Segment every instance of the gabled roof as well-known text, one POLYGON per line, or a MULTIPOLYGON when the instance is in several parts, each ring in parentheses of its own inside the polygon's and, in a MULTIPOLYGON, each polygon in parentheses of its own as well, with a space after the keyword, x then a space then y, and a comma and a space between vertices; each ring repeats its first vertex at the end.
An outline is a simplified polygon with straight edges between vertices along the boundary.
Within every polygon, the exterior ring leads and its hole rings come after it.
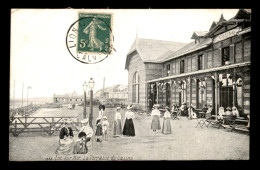
POLYGON ((127 54, 126 64, 125 66, 126 70, 128 68, 129 60, 128 58, 130 54, 136 50, 141 58, 143 62, 153 62, 155 63, 161 60, 165 53, 170 52, 174 52, 186 45, 188 43, 177 42, 171 41, 159 40, 140 38, 136 38, 130 49, 127 54))
POLYGON ((237 13, 234 18, 237 19, 250 19, 250 17, 249 17, 251 14, 251 9, 240 9, 237 13))
POLYGON ((220 28, 224 26, 225 25, 237 24, 238 23, 248 21, 250 20, 251 10, 249 9, 239 9, 239 10, 235 16, 236 17, 233 17, 226 21, 223 17, 222 15, 220 19, 220 21, 215 25, 216 26, 212 28, 212 25, 210 29, 210 30, 206 35, 206 36, 210 36, 211 35, 215 32, 220 28))
POLYGON ((169 56, 162 61, 163 62, 176 58, 180 56, 182 56, 193 52, 197 50, 202 49, 207 47, 211 44, 212 40, 211 38, 205 38, 202 42, 198 43, 194 43, 196 42, 194 41, 185 46, 179 50, 170 54, 169 56))
POLYGON ((204 37, 207 33, 209 31, 194 31, 194 33, 192 35, 191 39, 195 39, 199 37, 204 37))
POLYGON ((217 25, 218 21, 213 21, 209 30, 211 31, 216 25, 217 25))

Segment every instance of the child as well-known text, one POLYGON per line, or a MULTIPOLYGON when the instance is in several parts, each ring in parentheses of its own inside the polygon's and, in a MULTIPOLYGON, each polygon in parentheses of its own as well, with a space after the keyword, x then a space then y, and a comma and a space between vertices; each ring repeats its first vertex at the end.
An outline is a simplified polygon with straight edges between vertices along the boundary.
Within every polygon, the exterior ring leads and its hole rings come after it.
POLYGON ((96 135, 96 141, 98 142, 102 142, 102 134, 103 136, 102 128, 102 124, 101 119, 102 121, 102 117, 100 114, 96 120, 96 125, 97 127, 95 135, 96 135))
POLYGON ((107 139, 107 131, 109 124, 109 123, 106 116, 103 116, 102 126, 102 130, 105 142, 107 139))
POLYGON ((75 146, 74 147, 74 152, 72 153, 77 154, 84 154, 88 152, 87 144, 86 139, 86 134, 85 132, 81 132, 78 134, 78 138, 79 138, 76 142, 75 146))

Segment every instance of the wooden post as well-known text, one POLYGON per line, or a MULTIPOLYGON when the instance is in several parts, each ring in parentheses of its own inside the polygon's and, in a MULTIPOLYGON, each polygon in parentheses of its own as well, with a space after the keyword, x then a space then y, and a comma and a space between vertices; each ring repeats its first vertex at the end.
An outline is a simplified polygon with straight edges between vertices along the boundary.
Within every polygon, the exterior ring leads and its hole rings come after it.
MULTIPOLYGON (((235 107, 237 103, 237 88, 236 84, 234 84, 233 93, 233 107, 235 107)), ((234 67, 233 74, 233 82, 237 83, 236 82, 236 78, 237 80, 236 75, 236 70, 234 67)))
POLYGON ((205 103, 207 106, 207 77, 205 77, 205 84, 204 95, 205 103))
POLYGON ((191 114, 191 110, 192 96, 192 79, 190 75, 189 80, 189 119, 191 119, 191 115, 190 112, 191 114))
POLYGON ((15 120, 15 129, 14 136, 18 135, 17 134, 17 120, 15 120))
POLYGON ((160 83, 156 82, 157 92, 157 97, 156 95, 157 99, 157 104, 159 104, 159 85, 158 84, 160 83))
POLYGON ((215 114, 216 118, 214 119, 217 119, 218 107, 219 104, 218 101, 219 96, 218 91, 218 79, 219 81, 218 73, 217 72, 213 73, 216 75, 214 75, 215 79, 215 114))

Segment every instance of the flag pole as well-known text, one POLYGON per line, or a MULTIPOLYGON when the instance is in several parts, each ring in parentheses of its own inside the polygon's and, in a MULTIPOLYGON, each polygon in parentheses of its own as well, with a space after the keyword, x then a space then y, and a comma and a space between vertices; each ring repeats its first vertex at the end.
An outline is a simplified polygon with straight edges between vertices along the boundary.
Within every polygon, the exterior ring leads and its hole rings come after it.
POLYGON ((14 79, 14 83, 13 96, 13 111, 14 109, 14 104, 15 92, 15 81, 14 79))
POLYGON ((23 94, 24 88, 24 84, 23 82, 22 91, 22 108, 23 106, 23 94))

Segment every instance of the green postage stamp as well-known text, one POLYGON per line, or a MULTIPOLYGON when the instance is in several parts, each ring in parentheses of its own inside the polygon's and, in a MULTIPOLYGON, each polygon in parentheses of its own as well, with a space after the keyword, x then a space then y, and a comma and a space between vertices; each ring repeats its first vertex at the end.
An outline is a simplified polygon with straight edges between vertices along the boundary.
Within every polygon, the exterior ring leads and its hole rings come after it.
POLYGON ((105 59, 112 52, 113 46, 113 41, 112 28, 111 30, 112 24, 112 14, 107 14, 99 13, 101 14, 89 13, 78 13, 78 20, 72 24, 68 32, 66 40, 68 49, 72 56, 76 59, 84 63, 91 64, 99 62, 105 59))

